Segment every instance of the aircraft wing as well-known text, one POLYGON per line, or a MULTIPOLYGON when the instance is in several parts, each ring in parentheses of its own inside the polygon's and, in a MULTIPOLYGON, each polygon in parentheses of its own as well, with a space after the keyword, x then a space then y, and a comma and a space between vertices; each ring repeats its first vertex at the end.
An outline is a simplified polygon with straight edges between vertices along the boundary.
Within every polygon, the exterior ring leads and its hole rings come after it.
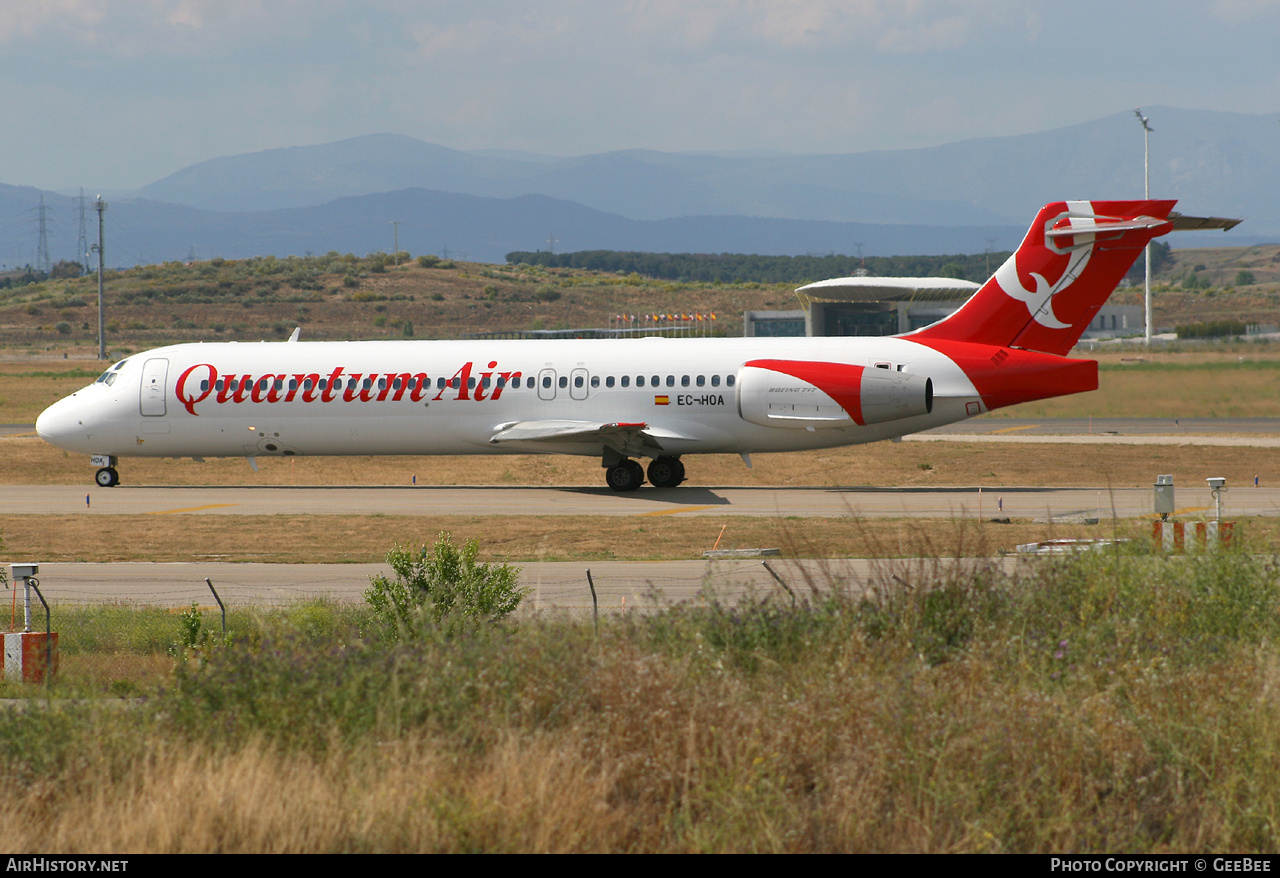
POLYGON ((517 422, 499 425, 489 440, 490 444, 540 442, 553 443, 576 442, 597 442, 626 456, 636 456, 662 450, 661 438, 682 438, 675 434, 651 428, 647 423, 614 423, 549 419, 517 422))

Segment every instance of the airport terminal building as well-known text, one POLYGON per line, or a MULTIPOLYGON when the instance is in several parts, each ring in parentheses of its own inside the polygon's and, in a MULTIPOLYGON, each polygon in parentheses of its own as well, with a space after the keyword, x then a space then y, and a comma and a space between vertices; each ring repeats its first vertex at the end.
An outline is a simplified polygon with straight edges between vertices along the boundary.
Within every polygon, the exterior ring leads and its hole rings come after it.
MULTIPOLYGON (((946 278, 906 278, 846 277, 826 280, 800 287, 796 292, 803 308, 792 311, 744 311, 744 336, 749 337, 769 337, 890 336, 925 327, 947 316, 959 308, 981 286, 975 282, 946 278)), ((1107 304, 1102 306, 1083 338, 1105 338, 1143 334, 1143 307, 1107 304)))

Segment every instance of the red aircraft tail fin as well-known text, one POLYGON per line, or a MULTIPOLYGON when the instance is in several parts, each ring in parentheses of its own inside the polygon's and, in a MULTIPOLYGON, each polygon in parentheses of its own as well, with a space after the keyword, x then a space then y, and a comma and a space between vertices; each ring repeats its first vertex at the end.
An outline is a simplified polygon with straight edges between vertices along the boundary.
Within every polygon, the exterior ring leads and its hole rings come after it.
POLYGON ((1050 204, 1041 209, 1018 249, 962 307, 947 318, 904 337, 923 342, 942 341, 971 342, 1066 355, 1150 240, 1174 229, 1169 216, 1174 200, 1142 200, 1138 201, 1069 201, 1050 204))

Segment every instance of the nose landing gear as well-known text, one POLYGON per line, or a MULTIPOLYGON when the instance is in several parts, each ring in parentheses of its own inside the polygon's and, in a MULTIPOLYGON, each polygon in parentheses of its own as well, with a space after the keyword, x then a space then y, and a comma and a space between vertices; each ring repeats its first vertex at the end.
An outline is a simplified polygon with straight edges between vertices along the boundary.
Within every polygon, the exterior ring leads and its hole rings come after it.
POLYGON ((95 476, 95 483, 100 487, 106 488, 113 487, 119 484, 119 476, 117 470, 113 467, 107 466, 97 470, 95 476))

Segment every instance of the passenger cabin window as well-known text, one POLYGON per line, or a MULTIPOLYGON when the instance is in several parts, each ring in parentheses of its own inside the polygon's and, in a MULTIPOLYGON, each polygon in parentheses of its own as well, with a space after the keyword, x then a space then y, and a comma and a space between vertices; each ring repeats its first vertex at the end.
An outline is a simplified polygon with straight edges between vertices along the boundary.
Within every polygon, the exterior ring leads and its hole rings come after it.
POLYGON ((711 375, 711 387, 718 387, 720 384, 720 375, 711 375))
POLYGON ((636 387, 645 387, 645 379, 642 375, 636 377, 636 387))
POLYGON ((629 386, 630 382, 630 377, 625 375, 620 378, 621 387, 625 388, 629 386))
POLYGON ((696 378, 696 386, 701 387, 705 386, 705 376, 699 374, 696 378))

